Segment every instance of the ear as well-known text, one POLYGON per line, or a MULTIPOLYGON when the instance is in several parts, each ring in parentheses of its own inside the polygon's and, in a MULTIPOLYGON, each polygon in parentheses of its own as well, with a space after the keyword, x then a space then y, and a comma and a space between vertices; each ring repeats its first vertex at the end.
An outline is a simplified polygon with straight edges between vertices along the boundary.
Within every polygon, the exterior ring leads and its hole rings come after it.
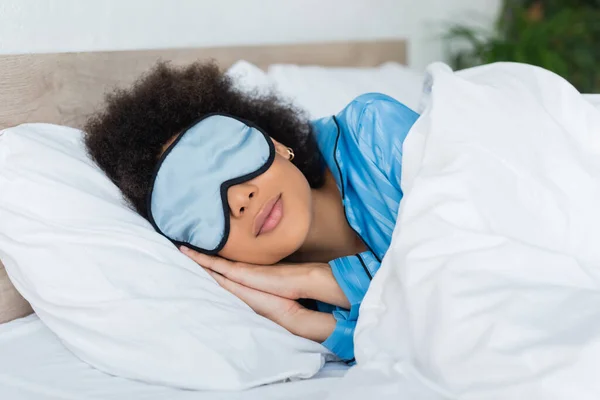
POLYGON ((288 150, 288 147, 282 144, 276 140, 272 138, 270 139, 273 143, 277 154, 288 160, 290 159, 290 154, 288 150))

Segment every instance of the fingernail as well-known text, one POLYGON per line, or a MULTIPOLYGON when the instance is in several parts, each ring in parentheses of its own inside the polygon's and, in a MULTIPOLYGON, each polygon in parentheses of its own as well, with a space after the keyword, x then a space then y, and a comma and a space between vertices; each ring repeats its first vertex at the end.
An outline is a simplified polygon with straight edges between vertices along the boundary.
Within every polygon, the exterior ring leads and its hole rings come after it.
POLYGON ((188 247, 182 245, 182 246, 179 247, 179 250, 184 253, 185 253, 189 252, 189 248, 186 248, 188 247))

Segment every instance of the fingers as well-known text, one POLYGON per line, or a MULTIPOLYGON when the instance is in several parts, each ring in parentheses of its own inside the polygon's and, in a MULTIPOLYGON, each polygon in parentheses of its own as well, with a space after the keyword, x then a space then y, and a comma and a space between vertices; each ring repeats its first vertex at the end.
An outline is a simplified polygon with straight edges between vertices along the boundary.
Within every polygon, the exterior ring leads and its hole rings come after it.
POLYGON ((222 287, 227 290, 227 285, 228 285, 227 281, 229 281, 225 277, 207 268, 203 269, 222 287))
POLYGON ((275 322, 293 334, 321 343, 327 339, 335 329, 336 321, 332 314, 312 311, 302 308, 297 302, 249 288, 230 280, 223 276, 209 269, 205 269, 217 282, 222 287, 237 297, 245 303, 258 314, 275 322))
POLYGON ((228 279, 222 275, 215 272, 207 268, 204 268, 215 280, 218 284, 226 290, 233 294, 252 307, 246 300, 244 299, 248 297, 253 295, 249 291, 244 289, 249 289, 235 282, 228 279))
POLYGON ((209 269, 205 268, 205 269, 215 280, 219 285, 229 292, 237 297, 253 309, 256 313, 273 320, 276 318, 276 311, 271 309, 275 306, 273 299, 270 299, 271 295, 246 287, 227 278, 209 269))
MULTIPOLYGON (((334 276, 329 265, 325 263, 279 264, 272 266, 264 266, 233 262, 217 256, 206 255, 182 246, 180 250, 202 267, 217 273, 221 276, 244 287, 251 288, 277 296, 292 300, 296 300, 300 298, 308 298, 349 309, 350 305, 348 300, 334 276)), ((220 284, 224 281, 215 278, 220 284)), ((225 284, 231 286, 231 282, 225 282, 225 284)))
POLYGON ((232 262, 217 256, 210 256, 196 251, 188 248, 184 246, 180 246, 180 251, 201 266, 216 272, 222 275, 227 277, 230 271, 233 264, 232 262))
POLYGON ((259 272, 260 266, 254 266, 250 267, 248 264, 230 261, 221 257, 205 255, 181 245, 180 250, 202 267, 209 269, 225 277, 242 285, 273 293, 268 290, 263 290, 260 280, 265 278, 259 272))
POLYGON ((216 280, 219 285, 237 297, 245 303, 258 314, 280 325, 284 328, 293 333, 301 323, 297 324, 293 317, 299 310, 303 309, 297 302, 247 287, 231 280, 215 272, 205 268, 210 275, 216 280))
POLYGON ((301 266, 285 265, 266 266, 232 262, 223 260, 223 262, 215 261, 208 268, 225 276, 229 279, 234 281, 244 286, 284 298, 295 300, 299 298, 300 289, 304 284, 306 269, 301 266))

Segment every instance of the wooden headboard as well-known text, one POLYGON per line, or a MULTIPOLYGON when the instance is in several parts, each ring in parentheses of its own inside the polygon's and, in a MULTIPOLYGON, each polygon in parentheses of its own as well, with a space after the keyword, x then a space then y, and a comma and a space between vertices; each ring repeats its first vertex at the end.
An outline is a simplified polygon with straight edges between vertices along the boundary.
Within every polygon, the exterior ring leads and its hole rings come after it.
POLYGON ((387 61, 406 63, 406 43, 402 40, 305 44, 157 50, 44 54, 10 55, 0 56, 0 129, 28 122, 43 122, 60 124, 80 128, 88 116, 101 104, 104 93, 114 88, 127 86, 159 60, 168 60, 177 65, 185 64, 200 60, 214 59, 225 69, 238 60, 246 60, 264 69, 270 64, 283 63, 310 65, 358 67, 375 66, 387 61))

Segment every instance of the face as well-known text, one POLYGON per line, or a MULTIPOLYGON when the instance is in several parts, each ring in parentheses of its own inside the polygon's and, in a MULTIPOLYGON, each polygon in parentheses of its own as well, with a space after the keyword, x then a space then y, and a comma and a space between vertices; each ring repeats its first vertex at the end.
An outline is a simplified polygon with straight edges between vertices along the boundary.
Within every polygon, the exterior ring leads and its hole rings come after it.
POLYGON ((289 161, 290 155, 286 147, 273 140, 276 151, 276 157, 270 168, 264 173, 249 181, 230 187, 227 194, 227 198, 230 210, 230 231, 228 239, 219 255, 230 260, 258 264, 274 264, 297 251, 306 239, 310 228, 312 214, 311 189, 306 179, 299 169, 289 161))
MULTIPOLYGON (((271 138, 274 144, 276 156, 269 169, 254 179, 230 187, 226 195, 230 212, 230 230, 226 244, 219 253, 220 256, 234 261, 268 265, 276 263, 296 252, 306 240, 312 221, 312 204, 311 189, 306 179, 299 169, 291 162, 288 148, 271 138)), ((161 153, 165 151, 177 137, 176 134, 163 147, 161 153)))

